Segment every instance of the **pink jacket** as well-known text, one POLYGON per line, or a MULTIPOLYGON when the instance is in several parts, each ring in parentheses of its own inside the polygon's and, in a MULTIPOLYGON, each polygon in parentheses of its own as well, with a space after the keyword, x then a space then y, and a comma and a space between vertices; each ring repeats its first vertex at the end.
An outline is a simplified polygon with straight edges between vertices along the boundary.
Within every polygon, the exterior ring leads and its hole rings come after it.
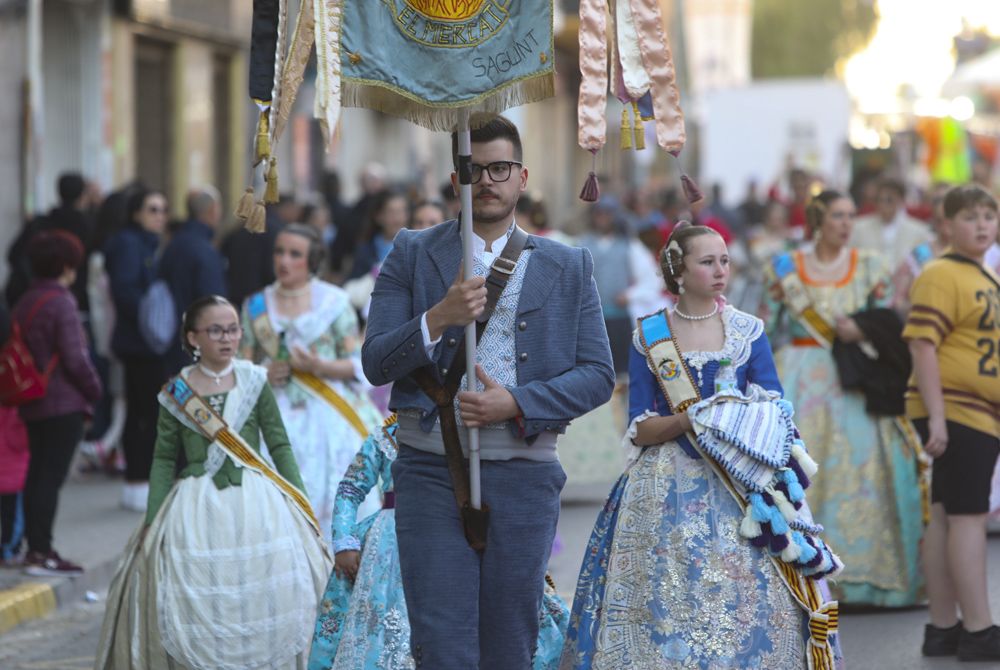
POLYGON ((7 494, 20 492, 23 488, 25 482, 29 460, 28 442, 26 428, 19 415, 17 408, 4 406, 0 406, 0 494, 7 494))

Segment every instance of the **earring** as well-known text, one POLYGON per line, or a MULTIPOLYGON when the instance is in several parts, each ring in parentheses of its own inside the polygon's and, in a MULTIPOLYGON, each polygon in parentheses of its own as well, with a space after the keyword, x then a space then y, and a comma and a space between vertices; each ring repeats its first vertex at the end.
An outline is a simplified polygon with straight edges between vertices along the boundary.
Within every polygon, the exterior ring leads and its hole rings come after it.
POLYGON ((678 280, 677 285, 678 283, 678 294, 682 296, 685 292, 685 290, 682 282, 678 280))
POLYGON ((195 347, 192 353, 192 357, 195 363, 199 362, 201 355, 200 347, 195 347))

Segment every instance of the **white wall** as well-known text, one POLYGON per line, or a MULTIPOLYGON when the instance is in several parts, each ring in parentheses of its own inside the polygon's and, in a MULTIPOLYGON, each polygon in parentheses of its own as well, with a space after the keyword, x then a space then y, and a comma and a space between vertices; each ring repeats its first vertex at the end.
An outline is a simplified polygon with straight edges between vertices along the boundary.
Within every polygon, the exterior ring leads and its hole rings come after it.
POLYGON ((701 187, 707 190, 714 182, 722 183, 727 204, 734 205, 743 198, 748 181, 756 179, 763 192, 776 179, 782 179, 790 164, 813 171, 836 185, 841 176, 846 146, 851 107, 847 91, 841 82, 824 80, 790 79, 757 82, 745 87, 712 92, 705 96, 702 120, 701 169, 701 187))

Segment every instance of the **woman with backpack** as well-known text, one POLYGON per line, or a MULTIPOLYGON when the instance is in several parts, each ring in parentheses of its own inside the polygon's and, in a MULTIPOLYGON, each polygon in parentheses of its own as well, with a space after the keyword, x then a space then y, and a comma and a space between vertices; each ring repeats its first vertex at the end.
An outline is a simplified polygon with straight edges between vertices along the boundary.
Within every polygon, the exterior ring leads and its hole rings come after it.
POLYGON ((132 194, 127 203, 127 225, 109 239, 104 249, 105 269, 109 279, 116 317, 112 339, 112 351, 121 362, 124 370, 125 393, 127 409, 122 441, 126 464, 125 483, 121 504, 127 509, 144 512, 148 493, 148 481, 152 461, 158 411, 157 395, 167 376, 162 356, 153 349, 143 336, 139 323, 140 301, 157 277, 157 254, 168 217, 166 197, 158 191, 141 188, 132 194))
POLYGON ((25 560, 26 573, 33 575, 81 574, 82 568, 62 558, 52 547, 52 531, 60 490, 66 478, 75 450, 83 435, 84 423, 102 392, 98 375, 90 359, 76 301, 69 289, 83 260, 84 250, 78 238, 64 231, 47 231, 38 234, 29 244, 28 253, 34 279, 32 286, 19 300, 12 313, 13 322, 28 351, 33 365, 44 372, 45 385, 44 396, 21 405, 20 412, 28 431, 30 459, 23 497, 28 553, 25 560))

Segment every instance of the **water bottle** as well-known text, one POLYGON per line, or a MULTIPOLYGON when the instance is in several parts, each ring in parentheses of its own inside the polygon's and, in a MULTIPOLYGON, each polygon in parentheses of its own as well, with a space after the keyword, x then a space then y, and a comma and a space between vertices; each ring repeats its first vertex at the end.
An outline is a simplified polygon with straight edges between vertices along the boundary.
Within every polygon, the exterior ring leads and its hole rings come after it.
POLYGON ((736 373, 736 368, 732 363, 731 359, 726 358, 719 360, 719 367, 715 377, 714 384, 715 394, 723 393, 732 394, 738 393, 736 373))
POLYGON ((288 361, 290 358, 290 353, 286 343, 286 336, 285 332, 281 332, 279 336, 279 346, 276 358, 277 361, 288 361))

